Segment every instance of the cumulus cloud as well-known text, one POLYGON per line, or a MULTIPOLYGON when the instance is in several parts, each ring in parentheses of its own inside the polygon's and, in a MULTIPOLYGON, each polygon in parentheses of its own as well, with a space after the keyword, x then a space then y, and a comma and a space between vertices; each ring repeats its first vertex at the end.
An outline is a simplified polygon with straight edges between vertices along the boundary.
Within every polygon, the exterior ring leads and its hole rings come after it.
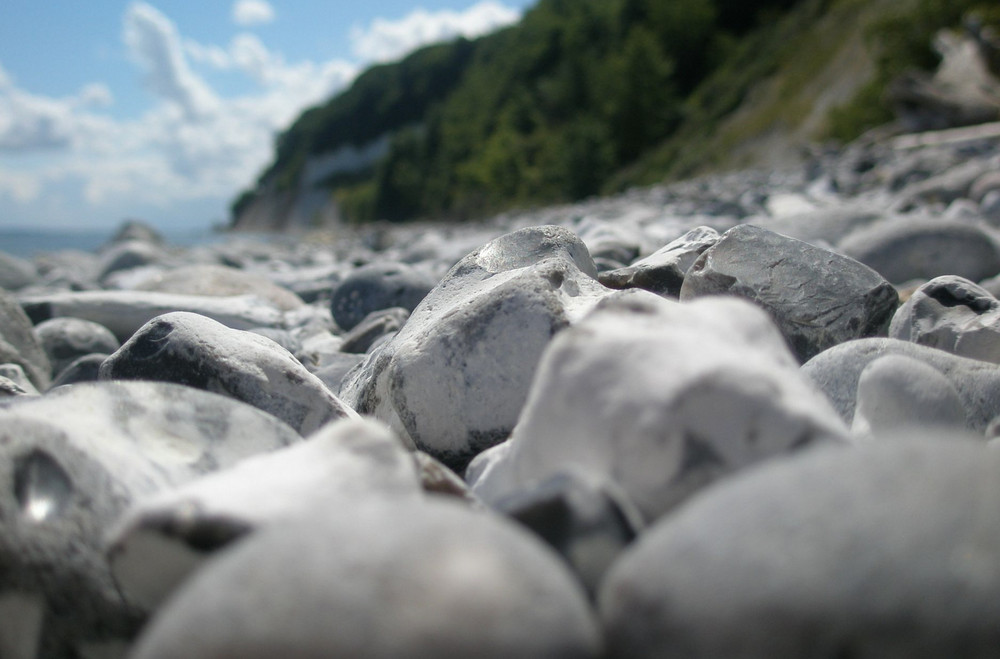
POLYGON ((239 0, 233 4, 232 11, 232 20, 238 25, 243 26, 247 26, 270 23, 275 19, 275 12, 272 6, 267 2, 263 0, 239 0))
POLYGON ((521 17, 519 12, 493 0, 486 0, 460 12, 445 10, 434 12, 418 9, 399 20, 376 19, 366 28, 355 26, 351 31, 350 38, 354 54, 361 59, 379 62, 394 60, 421 46, 460 36, 474 38, 515 22, 521 17))
POLYGON ((138 2, 129 6, 124 20, 124 39, 131 56, 144 70, 146 83, 151 90, 165 100, 176 104, 191 118, 207 115, 219 108, 219 99, 203 80, 192 71, 185 57, 180 37, 174 24, 164 15, 148 4, 138 2))
POLYGON ((318 103, 351 82, 364 61, 386 60, 429 42, 461 35, 472 37, 516 20, 518 13, 495 2, 483 2, 463 12, 414 12, 400 21, 374 21, 367 30, 355 29, 352 36, 357 61, 288 61, 250 32, 239 33, 226 44, 203 44, 184 38, 170 19, 147 2, 129 4, 123 16, 122 40, 156 103, 144 114, 127 119, 114 118, 105 110, 116 102, 110 89, 102 83, 88 84, 67 98, 46 96, 27 91, 0 65, 0 199, 8 206, 43 209, 50 214, 59 195, 71 189, 78 200, 61 205, 71 217, 82 213, 81 202, 91 205, 91 217, 117 209, 162 207, 171 210, 184 203, 212 199, 221 210, 238 190, 249 185, 273 156, 273 135, 286 128, 304 108, 318 103), (210 70, 240 75, 254 82, 252 90, 236 96, 222 96, 208 84, 210 70))

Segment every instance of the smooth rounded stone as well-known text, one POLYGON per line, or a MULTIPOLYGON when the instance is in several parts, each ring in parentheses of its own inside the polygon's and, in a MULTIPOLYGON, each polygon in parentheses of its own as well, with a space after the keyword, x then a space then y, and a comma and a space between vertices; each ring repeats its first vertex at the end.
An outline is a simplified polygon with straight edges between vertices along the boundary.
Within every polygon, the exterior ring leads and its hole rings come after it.
POLYGON ((975 202, 981 204, 988 193, 995 191, 1000 191, 1000 171, 994 170, 984 172, 976 178, 969 188, 968 197, 975 202))
POLYGON ((121 242, 116 242, 102 253, 98 279, 103 280, 113 273, 143 267, 162 264, 169 259, 166 254, 159 245, 140 240, 129 240, 121 242))
POLYGON ((37 282, 39 277, 36 267, 32 262, 4 252, 0 250, 0 288, 9 291, 16 291, 37 282))
POLYGON ((126 220, 119 227, 109 240, 107 245, 112 245, 129 242, 138 241, 160 246, 164 245, 166 241, 160 232, 154 227, 148 223, 140 220, 126 220))
POLYGON ((869 266, 896 285, 915 279, 929 280, 942 275, 954 275, 977 281, 1000 274, 1000 251, 993 235, 987 227, 964 221, 902 216, 885 219, 848 235, 837 247, 839 251, 869 266))
POLYGON ((556 556, 529 533, 494 515, 474 512, 461 504, 439 499, 423 501, 376 502, 316 511, 315 515, 264 529, 235 546, 189 579, 143 632, 131 655, 132 659, 238 657, 249 659, 280 657, 352 657, 406 659, 437 659, 441 657, 522 658, 597 658, 601 652, 600 634, 582 591, 556 556))
POLYGON ((719 484, 644 534, 613 567, 600 592, 600 613, 608 639, 608 657, 636 659, 647 657, 797 659, 803 657, 997 657, 1000 652, 1000 550, 1000 454, 976 443, 910 438, 847 449, 818 450, 775 462, 719 484))
POLYGON ((876 436, 901 429, 922 430, 939 426, 944 428, 965 429, 967 424, 965 408, 956 388, 944 375, 924 362, 902 355, 887 355, 870 362, 861 373, 857 388, 857 399, 851 432, 856 436, 876 436))
POLYGON ((15 298, 5 290, 0 289, 0 364, 11 363, 21 366, 33 385, 40 390, 45 390, 50 382, 51 374, 51 366, 45 352, 34 331, 32 321, 15 298))
POLYGON ((990 224, 995 227, 1000 221, 1000 190, 990 190, 984 197, 980 205, 980 211, 990 224))
POLYGON ((845 422, 851 422, 854 416, 860 376, 866 367, 875 360, 888 355, 898 355, 911 358, 926 364, 945 376, 957 391, 966 414, 966 429, 983 434, 992 419, 1000 415, 1000 368, 995 364, 957 356, 941 350, 897 339, 873 338, 844 343, 819 354, 801 367, 801 372, 824 393, 845 422))
POLYGON ((503 456, 486 458, 490 464, 473 468, 473 492, 490 503, 531 488, 571 466, 618 484, 647 519, 655 519, 707 484, 756 462, 821 442, 846 440, 849 432, 830 405, 798 374, 796 362, 774 324, 763 310, 739 298, 717 297, 686 303, 671 302, 647 293, 628 292, 607 300, 586 319, 556 337, 544 354, 527 403, 503 456))
POLYGON ((946 275, 934 279, 920 286, 896 312, 889 328, 889 337, 937 348, 961 356, 1000 364, 1000 302, 987 290, 964 278, 946 275))
POLYGON ((325 301, 327 308, 332 297, 333 290, 341 280, 343 266, 338 263, 325 264, 304 266, 277 272, 270 272, 266 275, 273 283, 294 293, 303 301, 310 304, 325 301))
POLYGON ((35 332, 52 366, 52 374, 58 374, 77 358, 94 353, 113 353, 120 347, 120 343, 111 331, 102 325, 82 319, 66 317, 58 317, 39 323, 35 328, 35 332))
POLYGON ((946 205, 958 199, 969 196, 972 187, 983 175, 986 169, 983 163, 973 160, 949 168, 940 173, 936 174, 907 186, 899 192, 899 200, 898 205, 904 208, 910 208, 930 204, 942 204, 946 205))
POLYGON ((462 259, 412 313, 410 319, 395 336, 370 354, 365 363, 345 380, 340 395, 361 414, 370 414, 387 422, 398 433, 460 473, 475 454, 505 439, 516 424, 541 353, 555 334, 580 318, 610 291, 596 282, 596 270, 584 244, 569 230, 546 225, 520 230, 493 240, 462 259))
POLYGON ((165 293, 220 297, 228 297, 246 295, 254 295, 267 301, 276 308, 282 311, 289 311, 303 305, 304 301, 291 291, 276 284, 264 276, 225 266, 206 264, 194 264, 166 271, 138 286, 137 290, 152 291, 165 293))
POLYGON ((20 295, 51 293, 57 291, 79 291, 96 289, 100 287, 97 281, 99 259, 96 254, 79 250, 60 250, 53 252, 44 253, 34 256, 34 262, 41 278, 37 284, 18 291, 20 295))
POLYGON ((50 388, 85 382, 95 382, 99 380, 100 367, 111 354, 105 353, 93 353, 77 358, 56 374, 52 381, 50 388))
POLYGON ((272 414, 305 436, 329 421, 356 414, 329 391, 324 384, 289 353, 271 340, 250 332, 235 330, 204 316, 186 312, 174 312, 157 317, 142 327, 116 352, 105 361, 100 370, 101 380, 132 379, 172 382, 227 395, 272 414))
POLYGON ((282 327, 284 323, 282 312, 257 296, 218 297, 183 295, 165 293, 132 291, 84 291, 25 296, 20 298, 21 304, 33 322, 39 323, 52 318, 64 316, 78 318, 98 323, 110 329, 119 341, 126 341, 141 327, 154 318, 170 312, 185 311, 209 317, 231 328, 245 330, 263 327, 282 327))
POLYGON ((434 286, 434 282, 420 271, 409 265, 398 263, 373 263, 358 268, 346 276, 334 291, 331 303, 331 311, 338 325, 345 331, 350 331, 371 312, 400 306, 411 312, 434 286))
POLYGON ((496 509, 530 529, 557 551, 570 566, 589 594, 594 597, 606 571, 618 556, 638 535, 644 526, 641 515, 620 489, 613 483, 600 481, 585 473, 571 470, 559 473, 530 490, 521 492, 497 502, 496 509))
POLYGON ((351 419, 329 424, 294 446, 244 460, 230 469, 222 470, 142 501, 130 510, 112 533, 107 554, 114 577, 127 595, 150 609, 156 608, 180 583, 212 556, 233 541, 266 526, 312 510, 351 507, 375 497, 414 498, 421 496, 421 481, 415 459, 386 427, 369 420, 351 419))
POLYGON ((767 216, 753 219, 753 224, 777 233, 813 244, 821 243, 827 245, 837 244, 844 236, 857 229, 869 225, 882 216, 883 211, 864 205, 839 205, 831 207, 814 209, 805 212, 775 217, 767 216))
POLYGON ((807 243, 750 225, 740 225, 724 233, 716 244, 705 251, 688 271, 680 293, 681 301, 711 295, 735 295, 755 302, 770 313, 798 359, 802 362, 836 344, 853 339, 885 334, 898 304, 898 295, 893 287, 875 271, 853 260, 807 243))
POLYGON ((9 363, 5 364, 0 364, 0 376, 5 378, 16 384, 19 388, 32 395, 39 395, 40 393, 25 372, 23 367, 18 364, 9 363))
POLYGON ((134 382, 83 384, 56 389, 41 397, 22 397, 0 409, 0 601, 13 592, 37 603, 42 622, 27 627, 0 616, 0 634, 6 641, 40 646, 39 657, 87 657, 87 647, 127 640, 137 632, 147 612, 123 595, 113 579, 103 553, 106 534, 130 505, 161 490, 178 485, 217 468, 225 468, 246 457, 291 444, 300 438, 291 428, 261 411, 221 396, 171 384, 134 382))
POLYGON ((715 229, 705 226, 700 226, 689 231, 652 254, 633 263, 627 267, 599 273, 599 282, 610 288, 617 289, 640 288, 667 297, 678 298, 684 279, 688 270, 702 253, 717 242, 721 238, 715 229))
POLYGON ((399 307, 371 312, 357 325, 344 335, 341 350, 346 353, 366 353, 377 340, 386 335, 398 331, 404 326, 410 315, 407 309, 399 307))

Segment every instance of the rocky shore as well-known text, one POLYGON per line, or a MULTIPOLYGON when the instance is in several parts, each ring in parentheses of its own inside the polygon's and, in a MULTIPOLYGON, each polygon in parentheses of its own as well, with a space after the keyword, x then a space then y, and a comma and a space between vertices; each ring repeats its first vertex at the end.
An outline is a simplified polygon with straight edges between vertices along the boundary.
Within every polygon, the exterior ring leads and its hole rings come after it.
POLYGON ((0 658, 419 657, 1000 657, 1000 371, 1000 140, 987 131, 872 143, 814 155, 807 166, 787 172, 748 171, 460 225, 382 225, 330 234, 257 240, 245 237, 183 249, 166 245, 150 227, 128 223, 99 253, 57 252, 26 259, 0 256, 0 658))

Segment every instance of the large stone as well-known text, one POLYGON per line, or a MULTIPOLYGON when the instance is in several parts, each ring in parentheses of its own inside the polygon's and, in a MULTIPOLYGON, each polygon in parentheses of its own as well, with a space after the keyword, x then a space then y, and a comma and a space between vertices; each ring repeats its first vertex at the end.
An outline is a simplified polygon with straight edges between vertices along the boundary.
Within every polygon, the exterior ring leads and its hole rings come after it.
POLYGON ((304 436, 330 421, 347 416, 354 416, 354 412, 334 396, 324 384, 289 353, 271 340, 251 332, 230 329, 207 317, 185 312, 175 312, 155 318, 144 326, 101 366, 100 379, 139 379, 172 382, 227 395, 270 413, 289 424, 304 436))
POLYGON ((4 290, 0 289, 0 363, 12 363, 21 366, 36 388, 43 390, 48 386, 51 376, 51 365, 34 331, 32 322, 22 309, 17 300, 4 290))
POLYGON ((888 355, 899 355, 912 358, 924 363, 944 375, 957 391, 966 415, 966 426, 971 432, 984 433, 991 420, 1000 415, 1000 365, 956 356, 944 351, 896 339, 873 338, 844 343, 818 355, 802 366, 800 371, 824 393, 844 420, 849 423, 854 417, 860 377, 865 368, 875 360, 888 355))
POLYGON ((998 657, 1000 645, 1000 453, 974 443, 912 438, 849 449, 818 450, 767 465, 719 484, 649 531, 617 562, 603 585, 599 602, 611 658, 796 659, 803 657, 998 657))
POLYGON ((36 282, 39 277, 36 267, 31 262, 0 250, 0 288, 9 291, 16 291, 36 282))
POLYGON ((126 240, 112 244, 101 256, 102 260, 98 278, 104 280, 114 273, 152 265, 161 264, 168 260, 167 256, 159 245, 140 240, 126 240))
POLYGON ((839 251, 869 266, 895 285, 915 280, 928 280, 943 275, 954 275, 977 281, 1000 274, 1000 251, 993 235, 987 227, 963 221, 902 216, 883 220, 850 234, 837 246, 839 251))
POLYGON ((351 374, 340 392, 346 402, 362 414, 371 414, 387 422, 399 434, 459 472, 479 452, 506 439, 515 424, 525 400, 538 359, 553 335, 584 315, 608 291, 596 281, 596 270, 584 244, 566 229, 548 226, 520 230, 492 241, 461 260, 413 312, 406 324, 393 338, 371 353, 363 366, 351 374))
POLYGON ((191 573, 230 542, 267 525, 293 518, 304 511, 352 506, 375 497, 414 498, 421 496, 421 483, 417 462, 390 431, 373 421, 347 420, 329 424, 295 446, 244 460, 230 469, 222 470, 146 500, 131 509, 113 533, 108 552, 110 564, 119 585, 136 601, 153 609, 191 573))
POLYGON ((861 204, 848 204, 809 210, 804 212, 772 217, 754 218, 753 224, 783 235, 821 246, 835 245, 849 233, 872 223, 882 216, 884 211, 871 205, 861 204))
POLYGON ((869 363, 860 374, 857 389, 857 399, 852 426, 852 434, 866 437, 904 430, 923 430, 937 426, 964 430, 966 426, 966 411, 956 388, 943 374, 924 362, 902 355, 886 355, 869 363))
POLYGON ((719 240, 719 233, 711 227, 702 226, 691 230, 650 255, 637 261, 626 267, 600 273, 599 280, 606 286, 616 289, 640 288, 667 297, 675 298, 679 296, 686 273, 700 255, 719 240))
POLYGON ((376 311, 397 307, 412 311, 434 286, 434 282, 418 270, 406 264, 382 263, 374 263, 359 268, 349 274, 334 290, 331 305, 333 316, 339 326, 346 331, 351 330, 369 314, 376 311))
MULTIPOLYGON (((472 483, 474 492, 491 503, 534 486, 571 466, 619 484, 648 520, 662 515, 699 488, 750 464, 816 443, 847 438, 847 429, 830 407, 797 372, 797 364, 768 315, 748 302, 733 298, 712 298, 690 303, 674 303, 646 294, 633 293, 606 300, 590 317, 559 335, 545 352, 521 418, 509 442, 510 448, 472 483)), ((479 473, 474 462, 469 472, 479 473)))
POLYGON ((371 313, 345 335, 340 350, 346 353, 365 353, 380 339, 401 329, 411 314, 404 308, 396 307, 371 313))
POLYGON ((282 311, 255 296, 219 297, 184 295, 156 292, 104 290, 100 291, 64 292, 20 297, 21 305, 35 324, 61 316, 78 318, 98 323, 110 329, 120 341, 126 341, 142 326, 157 316, 176 311, 184 311, 206 316, 234 329, 252 329, 262 327, 281 327, 283 323, 282 311))
POLYGON ((219 297, 229 297, 245 295, 254 295, 267 301, 272 305, 282 311, 288 311, 300 307, 305 303, 295 293, 274 283, 264 276, 229 267, 218 265, 203 264, 183 266, 161 273, 138 286, 137 289, 165 293, 219 297))
POLYGON ((940 349, 957 355, 1000 364, 1000 302, 985 289, 966 279, 954 276, 940 276, 919 287, 895 314, 889 328, 890 337, 940 349))
POLYGON ((754 301, 770 313, 798 358, 803 362, 827 348, 847 340, 885 334, 898 302, 898 295, 891 285, 874 271, 853 260, 801 241, 750 225, 741 225, 729 230, 690 267, 681 290, 681 300, 689 300, 700 296, 724 294, 734 295, 754 301))
POLYGON ((396 659, 435 659, 446 657, 569 659, 600 656, 600 636, 582 591, 556 557, 543 544, 513 524, 493 515, 473 512, 460 504, 432 500, 371 503, 350 508, 321 509, 296 521, 271 527, 246 539, 188 580, 147 628, 134 648, 132 659, 236 657, 255 659, 279 657, 356 657, 396 659))
POLYGON ((35 328, 36 335, 46 353, 52 366, 53 375, 57 375, 71 363, 80 357, 96 353, 111 354, 119 348, 120 344, 116 337, 104 326, 93 322, 75 318, 59 317, 39 323, 35 328))
POLYGON ((282 422, 251 407, 214 394, 170 384, 137 382, 78 385, 53 391, 43 397, 22 397, 0 409, 0 603, 13 597, 30 602, 38 614, 37 624, 19 624, 17 617, 0 616, 0 639, 40 648, 39 658, 85 657, 98 646, 127 640, 139 629, 146 611, 123 594, 113 580, 103 552, 106 534, 126 509, 139 499, 254 454, 291 444, 299 436, 282 422))

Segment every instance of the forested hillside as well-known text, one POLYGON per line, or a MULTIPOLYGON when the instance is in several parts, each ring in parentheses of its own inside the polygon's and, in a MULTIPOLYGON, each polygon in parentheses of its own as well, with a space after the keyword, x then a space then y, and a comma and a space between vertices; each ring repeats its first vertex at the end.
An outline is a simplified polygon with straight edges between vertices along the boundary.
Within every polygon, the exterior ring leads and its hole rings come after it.
MULTIPOLYGON (((830 120, 818 123, 810 137, 848 139, 892 117, 880 93, 889 78, 912 66, 932 67, 931 37, 942 26, 954 26, 973 9, 989 20, 996 17, 995 3, 970 0, 911 0, 876 2, 853 0, 541 0, 514 26, 472 42, 463 40, 422 49, 397 63, 374 67, 359 77, 350 89, 302 115, 277 141, 275 159, 253 188, 233 203, 234 222, 269 195, 293 200, 305 184, 320 188, 347 221, 402 220, 430 217, 462 219, 514 206, 577 199, 627 185, 689 174, 708 164, 723 165, 731 144, 716 140, 721 126, 765 80, 780 82, 787 97, 808 106, 801 93, 829 62, 855 32, 866 59, 866 78, 846 87, 852 97, 830 109, 830 120), (331 166, 321 180, 305 180, 307 165, 348 147, 360 151, 372 145, 368 157, 348 166, 331 166)), ((747 125, 768 128, 776 109, 759 107, 747 125)), ((754 137, 728 126, 731 141, 754 137)), ((793 122, 782 105, 781 122, 793 122)))

